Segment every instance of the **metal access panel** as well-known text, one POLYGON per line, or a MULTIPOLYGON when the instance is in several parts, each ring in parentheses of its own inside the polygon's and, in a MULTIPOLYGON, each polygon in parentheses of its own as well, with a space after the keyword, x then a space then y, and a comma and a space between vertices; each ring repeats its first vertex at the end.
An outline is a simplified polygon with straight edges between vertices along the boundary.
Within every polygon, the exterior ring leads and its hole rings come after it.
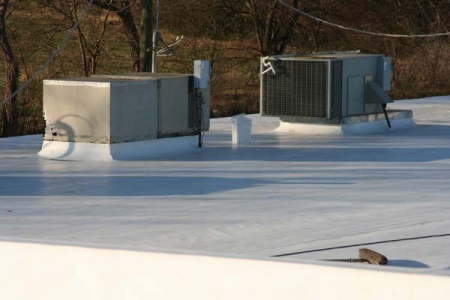
POLYGON ((111 87, 110 121, 111 131, 111 143, 118 143, 134 141, 157 139, 157 90, 155 81, 141 80, 139 81, 125 81, 120 84, 113 84, 111 87))
POLYGON ((163 78, 158 79, 158 85, 159 93, 158 97, 159 101, 159 135, 162 136, 178 135, 189 131, 188 120, 189 112, 188 114, 189 96, 189 79, 187 75, 183 77, 163 78))
POLYGON ((365 110, 365 77, 375 75, 377 71, 377 60, 380 55, 356 55, 343 58, 343 72, 342 76, 344 80, 342 95, 343 103, 342 115, 343 117, 367 113, 365 110))
POLYGON ((392 70, 392 58, 390 57, 379 57, 377 63, 378 70, 377 71, 377 80, 379 84, 384 91, 389 91, 391 90, 392 70))
POLYGON ((347 78, 347 115, 359 115, 364 113, 365 106, 364 99, 364 87, 365 85, 363 76, 351 76, 347 78))
MULTIPOLYGON (((194 76, 185 74, 140 72, 140 73, 117 74, 111 75, 92 75, 96 78, 103 78, 142 81, 149 81, 153 82, 156 95, 155 97, 157 105, 156 109, 157 115, 157 126, 158 138, 193 134, 197 132, 198 122, 198 111, 196 103, 197 100, 194 93, 194 76)), ((208 87, 201 90, 204 101, 202 109, 203 115, 203 130, 209 130, 209 110, 210 104, 209 91, 208 87)))

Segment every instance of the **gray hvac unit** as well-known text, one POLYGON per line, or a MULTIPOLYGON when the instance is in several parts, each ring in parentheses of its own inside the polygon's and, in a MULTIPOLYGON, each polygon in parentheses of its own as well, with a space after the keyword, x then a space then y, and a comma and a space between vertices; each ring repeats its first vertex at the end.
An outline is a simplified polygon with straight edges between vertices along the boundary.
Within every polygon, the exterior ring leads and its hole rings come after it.
POLYGON ((158 138, 170 137, 180 135, 187 135, 198 132, 200 122, 202 131, 208 131, 210 126, 209 115, 210 108, 209 85, 205 85, 202 89, 196 89, 196 77, 191 75, 164 73, 157 73, 141 72, 139 73, 108 75, 92 75, 91 77, 97 79, 132 81, 146 81, 155 84, 154 95, 148 94, 149 101, 155 101, 157 107, 155 111, 158 114, 155 119, 157 120, 157 132, 158 138), (201 116, 198 105, 199 90, 201 90, 202 103, 201 116))
POLYGON ((391 83, 392 63, 391 58, 383 55, 352 53, 322 53, 303 55, 290 55, 272 56, 261 58, 261 114, 267 116, 278 116, 282 120, 288 122, 331 123, 339 123, 343 117, 384 112, 386 103, 393 102, 386 92, 390 90, 391 83))
POLYGON ((199 135, 199 147, 201 143, 201 132, 209 130, 209 110, 210 106, 209 89, 209 62, 199 60, 198 67, 196 62, 194 75, 158 73, 140 73, 109 75, 96 75, 85 78, 77 78, 50 80, 44 80, 43 94, 46 125, 44 140, 49 141, 94 143, 109 144, 150 140, 180 136, 199 135))

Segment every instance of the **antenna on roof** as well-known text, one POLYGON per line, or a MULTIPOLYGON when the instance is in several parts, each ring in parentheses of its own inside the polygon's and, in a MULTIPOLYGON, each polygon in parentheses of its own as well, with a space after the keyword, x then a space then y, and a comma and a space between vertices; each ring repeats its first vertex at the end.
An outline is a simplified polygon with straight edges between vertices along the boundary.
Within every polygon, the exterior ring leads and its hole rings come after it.
MULTIPOLYGON (((175 49, 179 44, 183 40, 184 36, 177 36, 175 42, 169 45, 165 43, 159 30, 159 23, 160 9, 159 0, 157 0, 156 5, 155 30, 153 33, 152 56, 152 68, 151 72, 155 74, 157 67, 157 56, 171 56, 175 55, 175 49), (160 43, 164 46, 158 50, 158 45, 160 43)), ((150 51, 150 48, 145 50, 150 51)))
POLYGON ((184 38, 183 34, 180 38, 180 36, 177 36, 175 42, 169 45, 166 45, 162 39, 161 40, 164 46, 163 48, 157 51, 157 56, 170 56, 175 55, 175 49, 183 39, 184 38))

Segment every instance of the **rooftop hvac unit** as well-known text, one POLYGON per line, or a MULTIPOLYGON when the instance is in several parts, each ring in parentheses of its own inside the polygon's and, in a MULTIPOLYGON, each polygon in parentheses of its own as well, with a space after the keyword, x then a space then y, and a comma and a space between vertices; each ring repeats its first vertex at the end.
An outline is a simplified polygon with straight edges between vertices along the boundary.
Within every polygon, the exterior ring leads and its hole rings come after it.
POLYGON ((199 135, 199 146, 201 146, 201 131, 209 130, 209 61, 197 61, 195 68, 195 74, 139 73, 112 75, 97 75, 86 78, 78 78, 51 80, 44 80, 44 109, 46 122, 45 141, 94 143, 101 144, 111 144, 159 139, 180 136, 199 135), (202 69, 198 70, 201 65, 202 69))
POLYGON ((352 53, 323 53, 304 55, 290 55, 272 56, 261 58, 261 91, 260 96, 261 106, 261 114, 268 116, 278 116, 282 121, 291 122, 324 123, 339 124, 343 117, 385 112, 386 103, 393 102, 386 92, 390 90, 391 84, 392 63, 391 58, 381 55, 352 53))

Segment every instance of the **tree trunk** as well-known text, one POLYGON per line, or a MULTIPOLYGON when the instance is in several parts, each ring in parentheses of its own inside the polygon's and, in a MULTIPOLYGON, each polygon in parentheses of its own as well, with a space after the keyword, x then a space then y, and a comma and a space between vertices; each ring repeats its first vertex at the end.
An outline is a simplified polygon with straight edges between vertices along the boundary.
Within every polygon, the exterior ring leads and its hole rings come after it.
MULTIPOLYGON (((259 48, 259 52, 261 56, 265 56, 273 54, 282 54, 291 38, 293 32, 300 14, 284 10, 281 10, 279 2, 276 0, 247 0, 244 3, 249 15, 253 20, 254 29, 259 48)), ((292 7, 298 8, 299 4, 299 0, 293 0, 292 7)))
POLYGON ((93 4, 98 6, 104 9, 115 12, 121 20, 123 28, 127 37, 131 50, 131 54, 133 62, 133 67, 136 72, 140 70, 140 55, 139 32, 135 24, 134 19, 131 8, 131 4, 129 0, 116 1, 106 0, 94 0, 93 4))
MULTIPOLYGON (((7 36, 7 31, 5 23, 5 14, 10 0, 0 0, 0 46, 5 66, 5 96, 9 97, 17 90, 18 84, 19 68, 9 43, 7 36)), ((18 134, 18 117, 17 96, 13 96, 10 100, 5 102, 2 106, 2 117, 3 123, 2 132, 2 136, 13 136, 18 134)))
POLYGON ((133 62, 133 67, 135 71, 139 71, 140 53, 139 37, 139 33, 136 27, 132 13, 130 9, 126 9, 117 12, 118 15, 122 22, 131 50, 131 54, 133 62))
POLYGON ((152 41, 153 33, 152 14, 152 10, 153 0, 141 0, 141 8, 140 31, 140 72, 150 72, 152 68, 152 41))

